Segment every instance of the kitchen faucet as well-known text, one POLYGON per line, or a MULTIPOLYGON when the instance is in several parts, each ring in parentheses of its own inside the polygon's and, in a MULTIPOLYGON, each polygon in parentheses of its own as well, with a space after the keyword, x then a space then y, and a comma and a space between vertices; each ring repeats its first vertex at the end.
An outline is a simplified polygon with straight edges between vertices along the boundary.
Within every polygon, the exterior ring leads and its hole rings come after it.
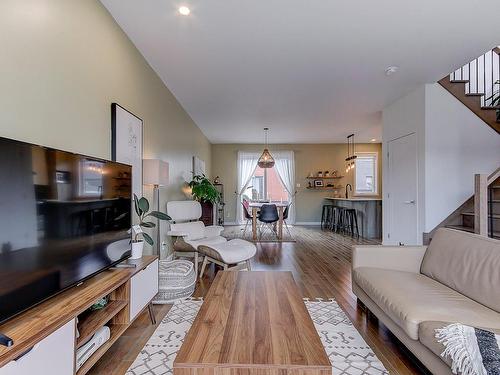
POLYGON ((347 185, 346 183, 345 192, 345 198, 348 199, 348 189, 346 188, 350 187, 349 188, 352 193, 352 186, 349 182, 347 185))

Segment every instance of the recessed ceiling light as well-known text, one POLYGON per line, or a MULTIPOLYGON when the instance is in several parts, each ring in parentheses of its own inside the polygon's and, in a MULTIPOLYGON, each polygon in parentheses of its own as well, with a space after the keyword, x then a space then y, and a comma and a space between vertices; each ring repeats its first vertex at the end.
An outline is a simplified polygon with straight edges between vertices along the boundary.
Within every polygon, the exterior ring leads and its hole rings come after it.
POLYGON ((388 76, 389 76, 395 73, 399 70, 399 67, 397 66, 390 66, 385 69, 385 75, 388 76))
POLYGON ((189 8, 185 6, 180 6, 178 10, 180 14, 186 16, 190 14, 190 10, 189 8))
POLYGON ((376 142, 376 141, 375 137, 374 139, 371 139, 371 142, 376 142))

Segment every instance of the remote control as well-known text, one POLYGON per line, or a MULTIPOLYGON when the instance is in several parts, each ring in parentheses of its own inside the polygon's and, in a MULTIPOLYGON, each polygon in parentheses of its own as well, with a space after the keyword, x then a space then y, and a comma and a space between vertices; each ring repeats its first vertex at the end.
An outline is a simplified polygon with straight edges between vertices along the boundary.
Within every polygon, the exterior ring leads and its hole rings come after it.
POLYGON ((0 345, 8 347, 11 347, 14 343, 14 341, 12 339, 5 335, 0 333, 0 345))

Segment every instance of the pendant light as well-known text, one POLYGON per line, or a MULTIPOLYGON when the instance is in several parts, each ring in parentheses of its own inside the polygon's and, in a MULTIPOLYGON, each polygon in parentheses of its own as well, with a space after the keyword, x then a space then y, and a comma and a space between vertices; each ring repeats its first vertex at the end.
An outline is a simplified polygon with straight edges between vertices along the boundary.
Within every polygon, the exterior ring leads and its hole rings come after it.
POLYGON ((265 148, 263 152, 258 161, 258 166, 261 168, 271 168, 275 165, 275 161, 268 149, 268 142, 267 133, 270 129, 266 127, 265 129, 264 127, 265 137, 265 148))
POLYGON ((358 157, 355 155, 355 151, 354 146, 355 146, 354 139, 354 134, 352 134, 347 137, 347 156, 345 160, 346 164, 346 173, 355 168, 355 159, 358 157))

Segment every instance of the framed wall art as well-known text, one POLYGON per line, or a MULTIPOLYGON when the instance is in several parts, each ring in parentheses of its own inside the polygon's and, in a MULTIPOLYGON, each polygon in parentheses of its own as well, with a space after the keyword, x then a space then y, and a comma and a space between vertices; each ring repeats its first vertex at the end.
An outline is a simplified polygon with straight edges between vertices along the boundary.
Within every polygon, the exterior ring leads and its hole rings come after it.
POLYGON ((111 108, 112 130, 112 160, 126 164, 132 165, 132 192, 141 198, 143 194, 142 160, 143 158, 143 120, 129 111, 122 107, 116 103, 112 103, 111 108))

